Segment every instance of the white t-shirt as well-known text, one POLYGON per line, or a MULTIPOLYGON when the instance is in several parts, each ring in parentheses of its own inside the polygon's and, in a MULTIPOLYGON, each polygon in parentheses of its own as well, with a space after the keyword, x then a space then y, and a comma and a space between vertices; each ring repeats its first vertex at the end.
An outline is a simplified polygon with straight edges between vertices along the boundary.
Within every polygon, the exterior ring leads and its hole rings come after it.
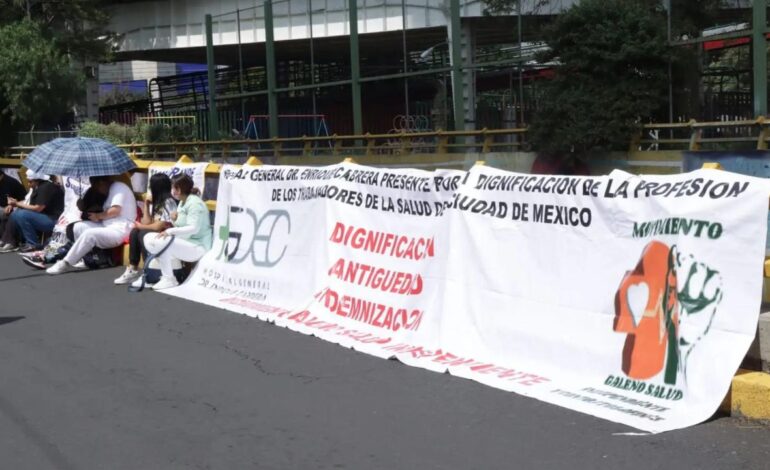
POLYGON ((115 181, 111 184, 108 195, 103 207, 105 211, 114 206, 118 206, 121 208, 120 215, 116 217, 104 220, 102 222, 105 227, 119 230, 127 235, 131 230, 132 225, 135 221, 137 216, 137 207, 135 197, 131 189, 124 183, 115 181))

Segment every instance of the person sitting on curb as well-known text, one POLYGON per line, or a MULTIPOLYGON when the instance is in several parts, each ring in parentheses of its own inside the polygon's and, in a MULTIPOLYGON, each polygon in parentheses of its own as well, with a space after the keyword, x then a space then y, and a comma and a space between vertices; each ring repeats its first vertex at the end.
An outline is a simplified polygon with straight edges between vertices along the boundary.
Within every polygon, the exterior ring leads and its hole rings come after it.
MULTIPOLYGON (((10 221, 15 224, 22 237, 24 244, 20 250, 22 252, 28 252, 40 249, 39 233, 46 233, 51 232, 64 209, 64 192, 61 186, 51 182, 48 175, 37 173, 28 169, 26 175, 32 189, 29 203, 23 202, 9 196, 7 204, 13 208, 10 217, 10 221)), ((2 249, 10 251, 11 247, 4 245, 2 249)))
POLYGON ((107 195, 103 208, 103 212, 90 212, 88 221, 79 222, 73 226, 74 243, 65 257, 46 270, 48 274, 54 275, 84 268, 79 264, 84 256, 94 248, 109 249, 120 246, 131 231, 137 212, 136 201, 132 190, 124 183, 115 180, 110 176, 90 177, 91 186, 97 191, 107 195))
MULTIPOLYGON (((0 170, 0 209, 0 233, 4 233, 5 229, 8 224, 13 207, 8 204, 8 197, 18 200, 24 201, 26 192, 23 185, 17 180, 0 170)), ((0 253, 14 251, 18 248, 15 238, 12 243, 8 243, 0 240, 0 253)), ((15 229, 13 235, 15 237, 15 229)))
POLYGON ((179 200, 177 215, 174 221, 174 226, 159 233, 150 233, 145 236, 144 241, 145 247, 150 254, 156 254, 165 249, 157 258, 162 275, 158 283, 153 285, 153 289, 160 290, 177 286, 178 282, 173 273, 172 260, 176 259, 186 262, 197 262, 212 246, 212 235, 208 208, 199 196, 192 194, 193 188, 193 182, 189 175, 179 174, 172 179, 172 195, 179 200), (171 244, 169 238, 172 234, 175 238, 171 244))
POLYGON ((150 193, 145 197, 143 214, 141 222, 136 223, 129 236, 129 265, 123 274, 113 282, 118 285, 129 284, 143 275, 138 266, 143 256, 146 260, 144 244, 144 238, 148 233, 159 232, 173 226, 172 216, 177 210, 177 203, 171 194, 171 181, 168 175, 158 172, 149 179, 150 193))

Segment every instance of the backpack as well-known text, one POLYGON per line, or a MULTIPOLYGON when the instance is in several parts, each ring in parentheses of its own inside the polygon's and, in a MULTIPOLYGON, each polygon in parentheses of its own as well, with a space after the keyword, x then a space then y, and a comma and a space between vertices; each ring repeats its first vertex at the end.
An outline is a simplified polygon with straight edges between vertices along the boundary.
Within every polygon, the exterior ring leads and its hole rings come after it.
POLYGON ((90 269, 100 269, 114 267, 115 265, 114 259, 111 250, 107 250, 95 247, 83 257, 84 264, 90 269))

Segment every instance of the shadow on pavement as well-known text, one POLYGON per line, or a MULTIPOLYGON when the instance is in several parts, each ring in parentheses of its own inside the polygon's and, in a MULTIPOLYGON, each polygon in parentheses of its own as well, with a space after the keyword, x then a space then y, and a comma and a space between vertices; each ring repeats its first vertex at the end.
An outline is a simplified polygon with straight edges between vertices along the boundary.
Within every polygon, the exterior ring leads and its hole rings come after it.
POLYGON ((20 276, 5 278, 0 278, 0 282, 8 281, 21 280, 25 279, 32 278, 47 276, 46 272, 44 271, 38 271, 37 273, 20 276))
POLYGON ((27 318, 23 316, 7 316, 5 317, 0 317, 0 326, 20 320, 27 318))

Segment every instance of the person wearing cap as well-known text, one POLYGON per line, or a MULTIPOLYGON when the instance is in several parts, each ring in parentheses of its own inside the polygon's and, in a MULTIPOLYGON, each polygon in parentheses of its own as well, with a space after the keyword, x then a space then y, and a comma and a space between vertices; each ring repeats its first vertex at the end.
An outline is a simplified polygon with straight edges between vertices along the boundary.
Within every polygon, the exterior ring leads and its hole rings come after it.
POLYGON ((10 216, 13 210, 12 206, 8 205, 8 197, 18 200, 24 200, 26 192, 24 186, 17 180, 0 170, 0 233, 4 233, 7 226, 11 232, 11 239, 14 243, 8 243, 4 240, 0 239, 0 253, 5 252, 17 250, 16 230, 13 224, 9 224, 10 216))
POLYGON ((23 252, 34 251, 40 248, 39 233, 47 233, 52 231, 64 208, 64 191, 60 186, 51 182, 48 175, 37 173, 28 169, 26 175, 32 189, 29 202, 20 201, 8 196, 8 205, 14 208, 9 219, 16 225, 22 237, 24 244, 20 250, 23 252))

